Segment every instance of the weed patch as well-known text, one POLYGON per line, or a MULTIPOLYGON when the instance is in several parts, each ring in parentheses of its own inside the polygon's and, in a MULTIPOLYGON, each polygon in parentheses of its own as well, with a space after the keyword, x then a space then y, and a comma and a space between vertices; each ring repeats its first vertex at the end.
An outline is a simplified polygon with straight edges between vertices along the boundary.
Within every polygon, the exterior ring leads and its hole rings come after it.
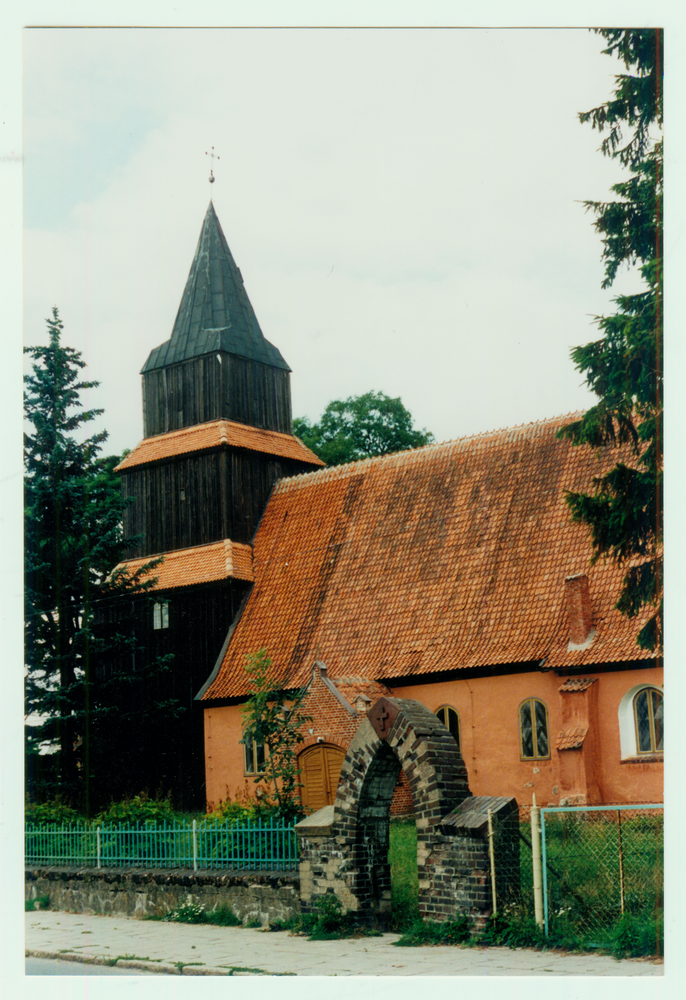
POLYGON ((307 936, 309 940, 332 940, 344 938, 381 936, 381 932, 377 929, 359 925, 355 913, 348 911, 344 911, 340 899, 332 894, 327 894, 316 901, 317 912, 304 914, 284 921, 275 921, 268 926, 270 931, 284 931, 307 936))
POLYGON ((426 945, 459 945, 469 942, 471 935, 471 921, 465 916, 460 916, 456 920, 439 923, 431 921, 416 920, 398 941, 394 942, 395 946, 408 947, 426 945))
MULTIPOLYGON (((150 920, 162 920, 166 922, 177 922, 193 924, 208 924, 227 927, 241 926, 242 922, 229 907, 220 907, 212 911, 206 911, 204 904, 186 903, 178 906, 161 917, 157 915, 148 915, 143 919, 150 920)), ((256 926, 261 926, 258 921, 256 926)))
POLYGON ((166 922, 177 922, 193 924, 206 923, 206 916, 204 904, 186 903, 178 906, 173 910, 169 911, 162 919, 166 922))
POLYGON ((48 894, 25 901, 25 912, 32 912, 49 909, 50 901, 48 894))
POLYGON ((205 923, 217 926, 230 927, 241 926, 241 919, 228 907, 221 907, 205 913, 205 923))

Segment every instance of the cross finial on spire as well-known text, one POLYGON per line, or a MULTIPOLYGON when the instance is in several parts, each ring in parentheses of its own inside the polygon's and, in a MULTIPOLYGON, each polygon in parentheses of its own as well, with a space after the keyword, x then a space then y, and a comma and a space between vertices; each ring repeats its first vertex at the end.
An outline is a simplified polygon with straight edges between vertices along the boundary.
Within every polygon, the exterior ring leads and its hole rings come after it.
POLYGON ((211 155, 211 170, 209 180, 210 183, 215 183, 215 178, 213 172, 213 162, 215 158, 219 161, 220 157, 214 153, 214 146, 211 147, 212 152, 210 154, 206 151, 205 155, 211 155))

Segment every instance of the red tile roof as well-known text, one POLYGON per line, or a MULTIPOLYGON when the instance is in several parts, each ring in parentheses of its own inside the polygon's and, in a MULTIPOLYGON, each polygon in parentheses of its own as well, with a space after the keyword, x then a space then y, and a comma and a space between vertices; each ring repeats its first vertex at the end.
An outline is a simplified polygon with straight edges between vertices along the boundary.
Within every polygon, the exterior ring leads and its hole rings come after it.
POLYGON ((347 674, 386 680, 464 668, 544 661, 547 668, 582 669, 585 665, 650 658, 654 654, 636 647, 636 636, 648 614, 629 620, 614 609, 625 570, 602 560, 590 567, 589 529, 571 521, 563 490, 590 488, 592 477, 616 462, 618 452, 604 453, 556 440, 556 430, 577 414, 292 477, 277 483, 254 540, 255 585, 220 668, 204 695, 204 700, 246 694, 245 655, 265 646, 282 681, 296 687, 307 683, 314 658, 325 660, 332 680, 347 674), (595 633, 586 648, 568 651, 569 627, 565 597, 565 578, 583 572, 589 576, 595 633))
POLYGON ((588 731, 588 727, 579 725, 559 732, 556 742, 556 750, 563 750, 580 749, 583 745, 583 743, 588 731))
POLYGON ((333 682, 342 695, 354 708, 356 700, 361 696, 368 698, 370 702, 374 702, 383 695, 389 696, 391 693, 387 687, 377 681, 358 677, 349 677, 343 676, 333 680, 333 682))
MULTIPOLYGON (((163 590, 223 580, 229 578, 252 582, 254 578, 252 563, 252 547, 247 544, 234 543, 229 540, 224 540, 215 543, 174 551, 164 554, 164 561, 150 572, 150 577, 157 581, 151 590, 163 590)), ((132 573, 156 557, 148 556, 144 558, 125 561, 119 564, 116 569, 124 569, 132 573)))
POLYGON ((586 690, 592 686, 596 682, 598 678, 568 678, 561 686, 559 689, 560 692, 581 692, 586 690))
POLYGON ((296 460, 320 467, 325 464, 295 436, 273 431, 266 430, 227 420, 218 420, 143 439, 116 467, 117 471, 197 451, 224 446, 232 446, 296 460))

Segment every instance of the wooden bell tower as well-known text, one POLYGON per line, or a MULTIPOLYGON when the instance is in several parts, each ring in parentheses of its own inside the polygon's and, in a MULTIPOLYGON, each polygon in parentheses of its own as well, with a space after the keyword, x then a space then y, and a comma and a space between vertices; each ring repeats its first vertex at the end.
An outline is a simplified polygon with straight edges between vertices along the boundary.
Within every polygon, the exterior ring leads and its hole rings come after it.
POLYGON ((130 499, 124 522, 125 535, 140 538, 124 567, 132 571, 159 555, 164 561, 153 571, 157 581, 153 598, 138 598, 138 631, 146 657, 174 654, 170 695, 184 704, 181 724, 155 762, 156 787, 171 790, 177 802, 190 808, 205 803, 202 710, 193 698, 214 667, 234 617, 252 585, 252 538, 273 486, 278 479, 313 470, 324 464, 292 434, 290 370, 278 349, 264 337, 213 207, 210 201, 170 339, 151 352, 142 370, 144 439, 119 465, 124 496, 130 499))

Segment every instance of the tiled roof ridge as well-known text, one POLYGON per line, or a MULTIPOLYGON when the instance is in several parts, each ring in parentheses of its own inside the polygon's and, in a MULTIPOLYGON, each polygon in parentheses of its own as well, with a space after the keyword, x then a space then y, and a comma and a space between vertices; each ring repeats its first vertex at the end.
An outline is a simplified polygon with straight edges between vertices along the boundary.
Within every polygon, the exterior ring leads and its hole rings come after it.
MULTIPOLYGON (((208 450, 219 447, 232 445, 230 435, 232 431, 243 434, 257 442, 272 441, 293 447, 294 442, 305 453, 302 460, 307 460, 307 456, 311 456, 313 464, 322 461, 295 435, 242 423, 224 418, 213 420, 147 437, 138 442, 135 447, 128 452, 114 470, 119 471, 132 465, 147 464, 157 461, 162 461, 185 452, 181 451, 144 458, 135 458, 142 449, 154 447, 161 448, 168 442, 182 441, 203 434, 210 435, 216 431, 217 440, 194 445, 190 450, 208 450)), ((247 443, 237 445, 234 441, 233 446, 251 449, 251 445, 247 443)), ((253 446, 255 451, 265 450, 253 446)))
POLYGON ((150 572, 150 579, 156 581, 150 589, 155 590, 171 589, 230 578, 253 581, 253 552, 251 544, 234 542, 228 538, 212 542, 121 561, 114 569, 135 572, 148 562, 162 558, 162 562, 150 572))
POLYGON ((249 543, 236 542, 230 539, 220 539, 213 542, 208 542, 176 549, 166 550, 159 553, 148 554, 142 557, 135 557, 131 559, 121 561, 122 563, 145 562, 154 560, 163 557, 166 559, 179 556, 200 550, 208 550, 227 545, 234 547, 239 550, 248 550, 252 551, 253 546, 249 543))
POLYGON ((209 429, 217 426, 225 439, 226 435, 226 425, 233 426, 262 434, 267 434, 290 440, 294 438, 302 444, 303 442, 296 435, 243 423, 222 417, 217 419, 200 423, 150 436, 139 441, 135 447, 139 447, 143 443, 153 439, 160 440, 176 437, 181 437, 196 432, 200 427, 209 429))
POLYGON ((557 416, 463 436, 440 442, 435 442, 418 448, 402 450, 384 455, 372 456, 352 462, 299 474, 279 480, 274 489, 274 494, 307 486, 315 479, 319 482, 345 478, 363 473, 371 467, 381 462, 407 464, 413 460, 420 461, 430 453, 434 453, 442 449, 448 450, 473 443, 477 445, 498 440, 504 443, 513 439, 515 433, 522 434, 527 428, 538 429, 542 432, 557 424, 561 427, 584 414, 582 409, 557 416))

